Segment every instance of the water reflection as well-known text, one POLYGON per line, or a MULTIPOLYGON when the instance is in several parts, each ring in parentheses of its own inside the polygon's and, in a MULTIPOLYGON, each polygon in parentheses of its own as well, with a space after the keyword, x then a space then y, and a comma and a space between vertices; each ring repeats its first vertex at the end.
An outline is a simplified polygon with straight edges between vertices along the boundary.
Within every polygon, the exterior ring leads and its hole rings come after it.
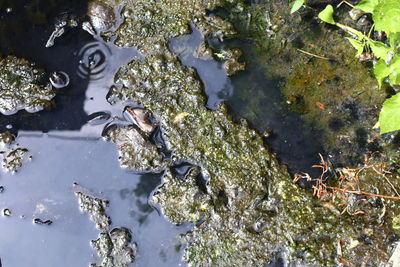
POLYGON ((178 227, 169 223, 152 208, 148 205, 148 198, 160 181, 160 174, 142 175, 122 170, 119 166, 116 149, 113 144, 98 140, 70 140, 54 138, 47 135, 21 132, 17 141, 22 145, 30 148, 33 158, 32 162, 25 165, 16 175, 2 174, 2 184, 6 189, 0 196, 0 207, 10 209, 12 213, 11 217, 0 216, 0 256, 5 266, 30 266, 35 267, 60 266, 60 259, 64 259, 62 266, 85 266, 96 259, 88 241, 97 238, 98 232, 88 216, 79 212, 77 199, 74 194, 74 182, 96 195, 111 201, 107 213, 112 219, 112 227, 127 227, 132 231, 134 240, 138 245, 138 257, 132 266, 177 266, 183 251, 175 248, 181 246, 178 235, 188 230, 186 226, 178 227), (52 225, 40 225, 32 223, 35 218, 52 221, 52 225))
POLYGON ((85 1, 50 1, 7 0, 0 2, 0 53, 25 58, 46 69, 48 73, 59 71, 69 74, 69 85, 59 90, 52 104, 47 110, 32 114, 22 111, 10 116, 0 115, 0 132, 9 130, 18 135, 18 144, 28 147, 33 156, 32 162, 28 163, 15 175, 2 173, 0 183, 5 189, 0 195, 0 209, 10 208, 11 217, 0 216, 0 266, 52 266, 85 266, 97 260, 89 241, 97 238, 99 233, 87 214, 80 214, 72 183, 77 183, 94 194, 110 201, 107 213, 112 219, 112 227, 128 227, 132 232, 134 241, 138 246, 138 255, 132 266, 181 266, 182 247, 179 238, 180 233, 188 231, 190 226, 174 226, 148 204, 149 196, 160 182, 160 175, 141 175, 125 171, 120 168, 115 146, 100 139, 102 130, 107 123, 124 122, 122 113, 126 103, 108 104, 106 97, 115 73, 120 66, 135 58, 141 58, 135 49, 122 49, 103 41, 97 36, 92 36, 79 27, 70 28, 57 39, 52 47, 46 48, 45 43, 54 29, 54 23, 60 14, 73 14, 78 20, 84 18, 87 9, 85 1), (34 223, 35 219, 52 221, 51 225, 34 223), (10 12, 2 12, 10 7, 10 12))
POLYGON ((192 26, 192 33, 189 35, 185 35, 170 39, 170 47, 173 52, 178 55, 183 65, 193 67, 195 68, 200 78, 204 85, 205 92, 208 98, 207 101, 207 107, 210 109, 215 109, 218 103, 228 99, 233 94, 233 87, 230 80, 222 66, 222 63, 211 59, 207 60, 196 58, 194 55, 196 49, 204 40, 203 36, 196 28, 192 26))

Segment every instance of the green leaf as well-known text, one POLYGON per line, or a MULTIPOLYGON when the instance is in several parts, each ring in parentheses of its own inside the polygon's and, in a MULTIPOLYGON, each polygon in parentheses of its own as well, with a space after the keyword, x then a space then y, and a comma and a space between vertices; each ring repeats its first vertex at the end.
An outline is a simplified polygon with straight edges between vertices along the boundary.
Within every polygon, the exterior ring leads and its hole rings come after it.
POLYGON ((324 10, 319 13, 318 16, 321 20, 327 23, 335 25, 337 23, 334 21, 333 14, 333 9, 332 5, 327 5, 324 10))
POLYGON ((381 42, 372 40, 373 39, 368 39, 368 43, 372 51, 377 58, 381 58, 385 60, 386 62, 389 58, 389 53, 391 50, 391 48, 381 42))
POLYGON ((380 0, 363 0, 353 8, 359 9, 367 13, 373 13, 374 10, 377 5, 378 5, 379 1, 380 0))
POLYGON ((375 64, 374 69, 374 73, 376 78, 378 82, 379 87, 381 87, 384 79, 391 74, 389 67, 387 65, 383 59, 381 59, 375 64))
POLYGON ((384 31, 387 33, 391 33, 400 32, 400 4, 398 0, 381 0, 374 10, 373 14, 373 18, 375 25, 375 31, 384 31))
POLYGON ((346 38, 355 49, 357 50, 356 57, 359 57, 362 53, 364 49, 364 43, 362 42, 349 37, 346 37, 346 38))
POLYGON ((400 69, 399 71, 395 70, 397 71, 393 71, 389 76, 391 86, 392 85, 400 85, 400 69))
POLYGON ((400 129, 400 93, 398 93, 385 101, 382 108, 379 116, 380 132, 382 134, 398 130, 400 129))
POLYGON ((305 0, 295 0, 292 6, 290 13, 292 14, 300 9, 303 5, 304 3, 305 5, 305 0))
MULTIPOLYGON (((396 75, 397 72, 400 72, 400 55, 396 55, 393 59, 389 65, 387 65, 385 61, 381 59, 375 64, 374 69, 374 73, 378 81, 379 87, 381 87, 383 80, 387 77, 393 73, 395 73, 392 75, 396 75)), ((397 81, 397 77, 393 76, 394 80, 395 83, 397 81)), ((391 81, 391 84, 395 84, 394 83, 391 81)))
POLYGON ((396 49, 398 44, 400 43, 400 32, 396 33, 390 33, 388 34, 388 38, 390 45, 393 48, 391 49, 396 49))

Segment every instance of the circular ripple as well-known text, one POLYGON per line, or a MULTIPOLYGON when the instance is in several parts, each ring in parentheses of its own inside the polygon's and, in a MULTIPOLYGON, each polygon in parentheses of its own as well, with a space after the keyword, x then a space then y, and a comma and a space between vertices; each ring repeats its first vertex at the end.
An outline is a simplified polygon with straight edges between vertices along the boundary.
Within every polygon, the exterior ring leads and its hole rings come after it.
POLYGON ((92 80, 96 80, 100 79, 104 77, 104 73, 108 70, 108 63, 107 59, 111 56, 111 52, 110 48, 103 43, 99 42, 93 42, 89 43, 82 48, 79 53, 80 62, 78 69, 78 75, 82 78, 92 80))

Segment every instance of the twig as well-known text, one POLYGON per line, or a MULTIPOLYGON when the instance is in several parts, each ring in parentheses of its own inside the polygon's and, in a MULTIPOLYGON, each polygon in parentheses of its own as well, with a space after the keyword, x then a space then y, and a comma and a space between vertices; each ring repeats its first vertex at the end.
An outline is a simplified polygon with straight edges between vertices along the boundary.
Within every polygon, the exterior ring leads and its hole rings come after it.
POLYGON ((321 59, 328 60, 332 60, 329 58, 325 57, 314 54, 303 50, 297 48, 298 51, 310 56, 315 57, 321 59))

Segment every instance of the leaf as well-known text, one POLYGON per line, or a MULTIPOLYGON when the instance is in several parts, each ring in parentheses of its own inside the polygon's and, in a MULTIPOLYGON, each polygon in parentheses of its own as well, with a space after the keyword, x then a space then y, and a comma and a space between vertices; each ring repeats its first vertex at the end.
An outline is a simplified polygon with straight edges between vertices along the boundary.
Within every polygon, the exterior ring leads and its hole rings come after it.
POLYGON ((290 13, 292 14, 300 9, 303 5, 304 3, 305 5, 305 0, 295 0, 292 6, 290 13))
POLYGON ((349 37, 346 37, 347 40, 349 40, 350 44, 357 50, 356 57, 359 57, 362 53, 364 49, 364 43, 362 42, 349 37))
POLYGON ((393 49, 396 49, 398 44, 399 44, 400 40, 400 32, 396 33, 390 33, 388 34, 388 38, 390 45, 393 49))
POLYGON ((400 70, 398 70, 393 71, 389 76, 391 86, 392 85, 400 85, 400 70))
MULTIPOLYGON (((374 69, 374 73, 378 81, 379 87, 381 87, 383 80, 387 77, 393 73, 395 73, 400 72, 400 55, 396 55, 393 59, 391 63, 392 64, 387 65, 383 59, 381 59, 375 64, 374 69)), ((397 81, 397 77, 393 77, 395 78, 395 83, 397 81)))
POLYGON ((400 32, 400 5, 398 0, 385 0, 383 1, 379 1, 379 4, 375 8, 373 14, 373 18, 375 25, 375 31, 384 31, 387 33, 391 33, 400 32))
POLYGON ((381 110, 379 117, 380 129, 380 133, 382 134, 398 130, 400 129, 400 93, 398 93, 385 101, 381 110))
POLYGON ((359 9, 367 13, 373 13, 374 10, 377 5, 378 5, 379 1, 380 0, 363 0, 353 8, 359 9))
POLYGON ((327 5, 324 10, 319 13, 318 16, 321 20, 327 23, 335 25, 337 23, 334 21, 333 14, 334 13, 332 5, 327 5))
POLYGON ((372 51, 377 58, 381 58, 385 60, 386 62, 389 58, 389 53, 391 50, 391 48, 381 42, 372 40, 373 39, 368 39, 368 43, 372 51))
POLYGON ((383 59, 381 59, 375 64, 374 69, 374 73, 376 78, 378 82, 379 87, 381 87, 384 79, 391 74, 389 67, 387 65, 383 59))

